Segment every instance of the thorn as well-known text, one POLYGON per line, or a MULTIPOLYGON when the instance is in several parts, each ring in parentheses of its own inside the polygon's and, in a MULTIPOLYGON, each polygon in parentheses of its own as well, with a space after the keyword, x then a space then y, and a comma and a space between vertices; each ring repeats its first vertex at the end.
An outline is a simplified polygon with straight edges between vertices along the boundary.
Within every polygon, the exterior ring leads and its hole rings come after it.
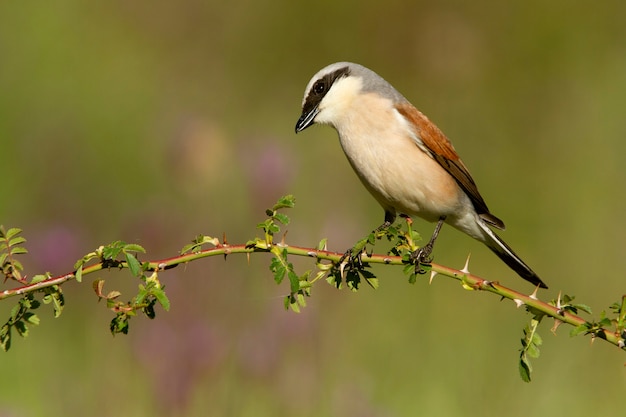
POLYGON ((429 280, 429 284, 432 284, 432 282, 434 278, 438 273, 435 271, 431 269, 430 277, 429 280))
POLYGON ((383 259, 383 261, 386 265, 387 264, 391 263, 391 259, 386 257, 386 258, 383 259))
POLYGON ((317 253, 314 251, 308 251, 307 254, 307 256, 313 257, 317 257, 317 253))
POLYGON ((223 234, 223 238, 222 240, 224 245, 228 245, 226 235, 224 231, 223 234))
POLYGON ((521 300, 519 299, 513 299, 514 304, 515 302, 516 308, 520 308, 522 306, 526 304, 521 300))
POLYGON ((461 272, 468 274, 470 274, 469 267, 469 263, 471 255, 471 253, 469 253, 464 266, 461 270, 461 272))
POLYGON ((558 328, 562 323, 563 325, 563 321, 560 320, 555 318, 554 321, 555 321, 553 327, 551 328, 551 332, 556 335, 556 332, 558 328))
POLYGON ((624 339, 620 339, 618 342, 618 347, 624 349, 625 346, 626 348, 626 343, 624 339))
POLYGON ((250 252, 249 252, 247 253, 246 253, 248 264, 250 264, 250 252))
POLYGON ((561 304, 561 291, 559 291, 559 292, 556 305, 557 310, 557 314, 562 315, 564 315, 564 311, 561 304))
POLYGON ((347 264, 346 260, 345 262, 344 260, 339 266, 341 279, 344 280, 345 280, 345 267, 347 264))
POLYGON ((529 295, 530 298, 536 300, 538 300, 537 295, 538 289, 539 291, 539 287, 538 284, 535 288, 535 289, 531 295, 529 295))
POLYGON ((285 239, 288 232, 288 231, 287 229, 283 235, 282 234, 281 243, 283 245, 285 245, 285 239))

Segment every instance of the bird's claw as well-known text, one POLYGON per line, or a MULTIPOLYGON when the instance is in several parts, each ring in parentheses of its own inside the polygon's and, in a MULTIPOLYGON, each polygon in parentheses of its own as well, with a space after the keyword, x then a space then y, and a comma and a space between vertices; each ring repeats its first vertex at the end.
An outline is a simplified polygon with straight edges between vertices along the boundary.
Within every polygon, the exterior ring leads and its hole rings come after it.
POLYGON ((359 250, 355 255, 355 248, 349 248, 343 255, 339 260, 338 264, 343 270, 345 266, 348 266, 348 269, 355 269, 353 268, 362 269, 363 265, 362 258, 363 250, 359 250))
POLYGON ((424 274, 428 271, 421 266, 423 265, 430 265, 433 259, 432 255, 433 245, 430 243, 422 247, 411 253, 410 257, 410 261, 415 265, 415 274, 424 274))

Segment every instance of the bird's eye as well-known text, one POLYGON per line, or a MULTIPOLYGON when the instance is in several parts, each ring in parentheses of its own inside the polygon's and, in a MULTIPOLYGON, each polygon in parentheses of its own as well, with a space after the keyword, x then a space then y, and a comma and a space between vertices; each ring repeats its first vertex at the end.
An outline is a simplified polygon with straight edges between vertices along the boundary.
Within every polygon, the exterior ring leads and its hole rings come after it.
POLYGON ((326 88, 326 87, 325 83, 321 80, 315 83, 313 87, 313 91, 317 94, 321 94, 325 92, 326 88))

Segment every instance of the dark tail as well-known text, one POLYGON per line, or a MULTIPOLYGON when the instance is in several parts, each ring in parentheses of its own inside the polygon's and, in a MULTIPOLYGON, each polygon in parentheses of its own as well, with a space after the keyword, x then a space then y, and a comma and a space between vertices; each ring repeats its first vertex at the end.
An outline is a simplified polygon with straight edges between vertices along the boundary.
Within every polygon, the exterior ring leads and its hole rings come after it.
POLYGON ((547 286, 539 277, 525 262, 520 259, 510 247, 483 222, 479 221, 478 223, 484 231, 486 236, 485 243, 496 255, 522 278, 542 288, 548 288, 547 286))

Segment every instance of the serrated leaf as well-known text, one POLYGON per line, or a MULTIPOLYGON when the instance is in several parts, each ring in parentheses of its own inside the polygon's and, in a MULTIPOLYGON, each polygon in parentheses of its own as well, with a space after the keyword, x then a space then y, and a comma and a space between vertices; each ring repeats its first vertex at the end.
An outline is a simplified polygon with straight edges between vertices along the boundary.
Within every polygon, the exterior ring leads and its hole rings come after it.
POLYGON ((121 241, 116 241, 102 248, 102 257, 105 259, 116 259, 120 253, 123 249, 125 243, 121 241))
POLYGON ((125 253, 125 256, 127 264, 129 268, 129 269, 134 276, 139 277, 141 276, 143 271, 140 263, 135 256, 131 253, 125 253))
POLYGON ((30 284, 33 284, 38 283, 43 281, 47 278, 46 275, 40 274, 36 275, 31 278, 30 284))
POLYGON ((11 247, 10 252, 13 255, 24 254, 28 253, 28 250, 26 248, 22 247, 17 247, 11 247))
POLYGON ((180 251, 181 254, 185 254, 193 249, 198 248, 199 248, 199 245, 196 243, 191 243, 184 246, 183 247, 180 251))
POLYGON ((0 346, 2 347, 3 351, 7 352, 10 349, 11 345, 11 328, 7 323, 0 328, 0 346))
POLYGON ((9 240, 9 246, 12 247, 22 243, 26 242, 26 240, 25 238, 20 236, 21 237, 17 237, 10 239, 9 240))
POLYGON ((159 303, 165 311, 169 311, 170 307, 170 302, 165 292, 162 288, 155 288, 152 292, 155 297, 159 303))
POLYGON ((269 233, 274 234, 278 233, 280 231, 280 227, 274 223, 273 223, 269 225, 268 224, 267 230, 269 233))
POLYGON ((135 252, 146 253, 146 251, 141 245, 135 244, 126 244, 124 247, 124 251, 130 251, 135 252))
POLYGON ((539 348, 534 343, 530 343, 526 348, 525 350, 529 357, 530 356, 532 358, 538 358, 540 354, 539 348))
POLYGON ((535 332, 532 337, 532 343, 538 346, 542 345, 543 341, 540 335, 536 332, 535 332))
POLYGON ((277 284, 280 284, 284 278, 285 275, 287 271, 286 270, 285 266, 279 258, 275 257, 271 259, 270 266, 270 270, 274 275, 274 279, 277 284))
POLYGON ((569 334, 572 337, 576 336, 582 333, 586 333, 589 329, 588 325, 585 323, 582 324, 572 329, 569 334))
MULTIPOLYGON (((292 195, 288 195, 281 197, 273 207, 272 210, 275 211, 284 208, 293 208, 295 205, 295 197, 292 195)), ((272 214, 267 214, 270 215, 272 214)))
POLYGON ((29 323, 35 325, 39 325, 40 321, 39 317, 35 314, 30 312, 26 312, 24 315, 24 320, 29 323))
POLYGON ((12 264, 15 272, 16 271, 23 271, 23 267, 22 263, 14 259, 12 262, 12 264))
POLYGON ((75 272, 75 278, 78 283, 82 282, 82 277, 83 269, 81 265, 75 272))
POLYGON ((290 288, 292 293, 293 293, 297 292, 300 288, 300 281, 298 276, 292 269, 291 264, 289 264, 289 269, 287 273, 290 283, 290 288))
POLYGON ((10 313, 10 317, 11 321, 15 321, 18 316, 19 315, 22 308, 21 304, 17 303, 11 310, 10 313))
POLYGON ((5 239, 9 240, 13 238, 22 232, 22 229, 16 228, 11 228, 4 234, 5 239))
POLYGON ((14 323, 14 327, 20 336, 25 337, 29 336, 28 335, 28 327, 27 327, 25 322, 21 320, 18 321, 14 323))
POLYGON ((143 308, 144 315, 145 314, 149 319, 153 319, 156 317, 156 313, 154 309, 154 302, 152 302, 143 308))
POLYGON ((531 372, 530 366, 522 357, 519 362, 519 371, 521 379, 525 382, 530 382, 531 380, 530 374, 531 372))
POLYGON ((592 314, 592 309, 588 306, 584 304, 577 304, 572 306, 583 311, 588 314, 592 314))
POLYGON ((306 307, 306 300, 304 294, 300 292, 299 291, 296 295, 296 299, 298 304, 303 307, 306 307))
POLYGON ((110 326, 110 330, 113 335, 120 333, 127 334, 129 325, 128 321, 129 319, 127 315, 123 313, 118 313, 116 317, 111 320, 110 326))
POLYGON ((273 217, 274 217, 274 219, 285 225, 288 225, 290 221, 289 217, 286 215, 282 213, 275 213, 273 217))
POLYGON ((287 297, 289 301, 289 306, 293 312, 294 311, 296 313, 300 313, 300 307, 296 301, 295 297, 292 295, 288 296, 287 297))

